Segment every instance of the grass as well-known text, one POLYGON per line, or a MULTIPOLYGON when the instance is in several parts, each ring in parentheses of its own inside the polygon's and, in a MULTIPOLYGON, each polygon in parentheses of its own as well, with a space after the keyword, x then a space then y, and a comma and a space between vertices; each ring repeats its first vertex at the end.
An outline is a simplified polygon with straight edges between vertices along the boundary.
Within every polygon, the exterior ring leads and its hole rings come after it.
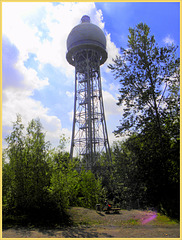
POLYGON ((119 225, 124 226, 129 226, 127 225, 132 226, 140 225, 140 221, 137 219, 128 219, 130 220, 122 221, 121 221, 119 225))
POLYGON ((172 225, 180 223, 179 222, 179 221, 172 219, 164 215, 162 215, 158 213, 157 216, 157 217, 154 221, 155 224, 158 225, 172 225))

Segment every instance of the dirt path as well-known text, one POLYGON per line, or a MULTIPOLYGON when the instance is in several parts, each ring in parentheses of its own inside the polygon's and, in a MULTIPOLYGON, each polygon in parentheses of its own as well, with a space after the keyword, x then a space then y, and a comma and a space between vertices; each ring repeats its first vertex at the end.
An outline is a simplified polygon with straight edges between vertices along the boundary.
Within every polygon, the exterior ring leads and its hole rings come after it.
POLYGON ((74 227, 63 229, 32 229, 32 230, 24 228, 10 229, 3 231, 3 238, 180 238, 179 231, 179 227, 172 227, 168 228, 164 227, 142 226, 123 227, 107 226, 103 226, 101 227, 74 227))
POLYGON ((118 214, 112 214, 96 213, 96 211, 82 208, 71 208, 69 212, 75 224, 73 227, 50 229, 38 228, 27 229, 29 228, 13 228, 7 229, 3 231, 3 238, 180 238, 180 228, 179 223, 171 222, 166 220, 166 218, 161 219, 157 216, 155 212, 147 211, 140 211, 136 210, 128 211, 123 210, 118 214))

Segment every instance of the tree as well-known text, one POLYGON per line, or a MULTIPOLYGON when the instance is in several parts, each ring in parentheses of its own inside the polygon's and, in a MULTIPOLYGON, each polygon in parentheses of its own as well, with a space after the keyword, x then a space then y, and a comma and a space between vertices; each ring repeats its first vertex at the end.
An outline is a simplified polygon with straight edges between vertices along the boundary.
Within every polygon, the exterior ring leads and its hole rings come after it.
POLYGON ((47 188, 50 183, 50 171, 48 163, 49 153, 48 151, 51 143, 45 141, 45 134, 42 130, 43 128, 41 124, 39 119, 32 119, 27 128, 27 133, 25 139, 25 151, 24 149, 25 154, 24 159, 25 163, 24 168, 26 170, 26 174, 24 178, 25 183, 26 187, 26 192, 24 192, 24 198, 27 199, 27 207, 31 209, 40 209, 45 203, 47 192, 47 188))
MULTIPOLYGON (((121 48, 121 55, 116 57, 114 64, 110 64, 108 67, 112 70, 116 79, 120 79, 121 87, 119 90, 120 95, 118 105, 123 105, 125 112, 121 121, 121 125, 115 133, 118 134, 130 134, 142 131, 146 126, 154 128, 155 126, 155 131, 160 138, 162 133, 162 115, 164 111, 168 111, 169 104, 166 100, 172 95, 171 86, 179 86, 179 76, 176 71, 179 71, 179 58, 176 57, 176 52, 177 48, 173 45, 170 46, 160 47, 156 44, 154 36, 150 34, 150 29, 146 24, 140 23, 134 28, 129 28, 128 45, 128 49, 121 48)), ((178 93, 179 95, 179 88, 178 93)))
POLYGON ((4 162, 3 171, 3 189, 5 196, 6 202, 10 209, 15 209, 16 214, 23 213, 27 214, 38 210, 43 207, 47 198, 47 188, 50 183, 50 173, 48 163, 48 156, 49 142, 45 142, 45 135, 42 131, 42 127, 39 120, 32 120, 28 125, 27 130, 27 134, 25 135, 24 125, 22 123, 21 116, 17 114, 17 119, 15 123, 13 123, 13 131, 6 139, 8 146, 6 150, 6 154, 9 162, 8 163, 4 162), (7 179, 7 173, 9 173, 9 177, 7 179))
POLYGON ((173 44, 164 47, 160 47, 156 44, 154 36, 150 34, 150 29, 146 24, 140 23, 134 28, 129 28, 128 45, 127 49, 121 48, 121 55, 116 57, 114 64, 110 64, 109 67, 112 71, 116 79, 119 79, 121 86, 119 90, 120 95, 117 104, 123 106, 124 113, 120 122, 121 124, 115 132, 116 135, 129 135, 128 145, 128 149, 134 153, 137 157, 138 171, 141 173, 142 179, 147 189, 148 200, 154 205, 166 210, 171 215, 179 215, 179 113, 180 109, 179 102, 179 95, 180 91, 179 86, 179 67, 180 61, 177 55, 177 48, 173 44))
POLYGON ((98 200, 101 190, 101 185, 100 180, 95 178, 94 174, 90 172, 86 172, 83 168, 81 172, 76 171, 79 163, 76 159, 70 160, 69 153, 64 151, 65 145, 67 140, 64 135, 60 137, 60 144, 57 149, 50 149, 50 143, 45 140, 45 134, 42 130, 42 126, 39 119, 34 119, 27 125, 26 132, 20 115, 17 115, 17 119, 15 123, 13 123, 13 130, 6 139, 8 146, 3 152, 3 206, 3 221, 15 219, 17 224, 25 224, 29 223, 38 224, 59 224, 68 223, 69 219, 65 209, 71 206, 81 206, 93 208, 98 200))
POLYGON ((62 208, 67 208, 70 206, 77 206, 91 208, 95 208, 95 204, 97 203, 100 196, 101 189, 101 185, 100 180, 95 178, 94 174, 90 171, 86 172, 84 168, 79 172, 76 170, 78 163, 77 161, 74 161, 74 159, 70 160, 69 154, 65 152, 60 152, 60 148, 57 152, 53 151, 52 155, 52 159, 51 163, 52 169, 51 183, 49 188, 49 192, 52 197, 56 201, 57 205, 64 207, 62 208))
POLYGON ((115 188, 114 191, 115 201, 120 203, 122 208, 131 208, 146 207, 146 190, 147 190, 145 181, 143 181, 143 175, 146 172, 141 172, 139 165, 139 160, 138 156, 133 149, 139 140, 139 139, 135 138, 136 144, 133 140, 134 136, 122 142, 115 142, 112 147, 113 154, 114 176, 114 184, 115 188), (130 147, 132 144, 132 148, 130 147))
POLYGON ((96 203, 98 203, 101 196, 101 190, 102 188, 100 178, 96 179, 93 173, 89 170, 90 171, 86 171, 83 168, 80 174, 80 179, 78 183, 78 196, 77 194, 78 202, 79 206, 91 208, 95 208, 96 203))
POLYGON ((3 172, 3 176, 5 176, 5 172, 7 175, 7 170, 9 174, 9 181, 5 183, 5 177, 3 180, 3 188, 7 188, 6 194, 8 196, 6 200, 8 201, 7 203, 11 209, 15 208, 18 209, 22 207, 23 204, 24 206, 24 188, 25 190, 24 178, 25 174, 24 169, 24 152, 25 144, 24 146, 25 139, 23 133, 24 127, 21 121, 21 116, 17 114, 17 120, 13 124, 13 130, 12 132, 6 139, 8 146, 6 150, 6 153, 9 160, 9 165, 6 164, 3 172), (8 186, 4 185, 8 183, 8 186))

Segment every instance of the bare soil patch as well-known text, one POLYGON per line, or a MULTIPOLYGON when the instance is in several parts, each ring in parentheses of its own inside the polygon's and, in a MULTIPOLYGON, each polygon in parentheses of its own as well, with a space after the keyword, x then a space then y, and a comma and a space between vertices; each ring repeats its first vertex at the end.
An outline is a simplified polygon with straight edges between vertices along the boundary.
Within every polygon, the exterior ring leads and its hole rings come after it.
POLYGON ((68 211, 75 225, 65 228, 59 227, 53 229, 43 228, 35 228, 15 227, 3 230, 3 238, 132 238, 180 238, 180 226, 178 222, 170 221, 167 217, 163 218, 157 215, 156 212, 152 211, 130 210, 132 211, 120 210, 120 214, 106 214, 103 212, 97 212, 93 210, 82 208, 72 208, 68 210, 68 211))

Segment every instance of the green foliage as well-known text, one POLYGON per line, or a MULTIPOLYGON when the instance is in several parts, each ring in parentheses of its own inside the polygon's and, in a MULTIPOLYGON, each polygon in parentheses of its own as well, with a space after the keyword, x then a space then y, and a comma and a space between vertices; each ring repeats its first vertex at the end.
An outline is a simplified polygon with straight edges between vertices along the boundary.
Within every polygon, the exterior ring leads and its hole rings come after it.
POLYGON ((25 129, 22 123, 21 116, 17 114, 17 119, 15 123, 13 123, 13 131, 6 139, 8 146, 7 148, 3 150, 3 172, 3 221, 11 221, 22 224, 55 224, 53 223, 62 224, 69 220, 66 214, 66 209, 72 206, 83 206, 89 208, 95 208, 95 205, 100 195, 101 189, 101 185, 100 180, 95 178, 94 174, 89 171, 87 173, 83 168, 81 172, 76 171, 79 164, 78 160, 70 160, 69 153, 63 151, 67 140, 64 135, 60 137, 60 144, 57 149, 50 149, 50 143, 45 141, 45 134, 42 130, 42 125, 38 119, 30 121, 26 130, 25 129))
POLYGON ((101 189, 101 184, 100 180, 95 178, 94 174, 90 171, 88 171, 86 172, 83 168, 80 175, 80 180, 79 180, 77 188, 78 194, 77 198, 78 200, 78 206, 93 208, 95 208, 96 203, 98 203, 100 197, 101 189))
POLYGON ((146 24, 140 23, 134 28, 129 29, 130 34, 128 37, 128 49, 121 48, 121 55, 116 57, 114 64, 110 64, 109 67, 112 71, 116 79, 120 79, 121 87, 119 90, 120 95, 118 104, 123 106, 125 112, 121 121, 121 125, 116 132, 118 134, 132 134, 137 132, 139 133, 152 122, 156 127, 156 131, 161 135, 162 127, 162 116, 168 113, 170 108, 173 104, 177 105, 172 100, 174 95, 173 91, 179 95, 179 58, 176 57, 176 52, 177 48, 173 45, 164 47, 159 47, 155 42, 154 36, 149 34, 151 29, 146 24))
POLYGON ((51 176, 50 185, 48 189, 50 195, 54 198, 57 203, 57 205, 61 206, 64 208, 68 208, 70 204, 70 198, 74 198, 75 192, 74 188, 76 187, 78 180, 78 173, 75 169, 75 163, 70 161, 68 153, 58 152, 60 151, 56 152, 54 151, 52 154, 50 164, 52 174, 51 176))
POLYGON ((129 147, 131 139, 126 140, 128 141, 122 142, 115 142, 113 146, 113 152, 114 172, 114 176, 115 194, 114 192, 116 202, 120 202, 121 207, 124 208, 135 208, 142 207, 142 208, 146 207, 146 185, 144 181, 142 180, 142 176, 140 172, 139 171, 138 160, 137 156, 133 150, 129 147))
POLYGON ((70 206, 80 206, 90 208, 95 208, 95 205, 98 201, 100 195, 101 187, 100 180, 95 178, 94 174, 89 171, 85 171, 83 167, 80 173, 76 170, 79 162, 73 160, 71 161, 69 157, 69 154, 61 152, 58 149, 58 152, 53 151, 52 156, 51 166, 52 170, 51 182, 49 192, 54 197, 57 202, 57 204, 62 206, 67 209, 70 206))
POLYGON ((23 148, 24 150, 24 141, 23 130, 24 126, 21 123, 21 118, 18 114, 16 123, 14 123, 13 128, 14 129, 11 135, 6 139, 9 145, 7 149, 6 150, 6 155, 8 156, 10 163, 9 165, 6 164, 4 159, 4 163, 3 165, 4 169, 3 174, 3 186, 5 186, 3 190, 5 194, 3 198, 3 204, 7 204, 12 207, 15 206, 21 206, 23 199, 23 195, 22 191, 24 188, 24 183, 23 179, 24 173, 22 166, 23 159, 24 155, 23 148))
POLYGON ((119 93, 120 93, 118 105, 122 105, 124 112, 123 116, 121 120, 121 124, 115 132, 115 134, 122 135, 128 135, 129 137, 121 146, 115 145, 113 150, 115 165, 116 188, 120 197, 125 199, 129 202, 137 199, 155 207, 171 216, 179 217, 179 124, 180 102, 179 59, 176 53, 177 47, 173 45, 169 45, 164 47, 160 47, 156 44, 154 36, 150 34, 150 29, 146 24, 140 23, 134 28, 129 28, 128 45, 127 49, 121 48, 121 55, 116 57, 114 64, 110 64, 109 67, 112 71, 116 79, 119 79, 120 85, 119 93))
POLYGON ((39 120, 32 120, 28 125, 26 134, 21 120, 21 116, 17 114, 17 121, 13 125, 13 131, 6 139, 8 146, 5 151, 8 162, 4 158, 3 171, 3 217, 5 218, 9 215, 19 216, 22 215, 26 216, 31 219, 32 217, 36 216, 37 220, 47 213, 51 214, 49 213, 52 211, 49 211, 53 203, 48 194, 47 188, 50 183, 50 174, 48 162, 48 155, 49 143, 45 141, 45 135, 42 131, 42 127, 39 120))
POLYGON ((22 123, 21 116, 17 114, 17 119, 13 126, 12 132, 6 139, 8 147, 3 150, 2 172, 3 180, 2 185, 3 219, 20 219, 22 223, 28 220, 50 223, 62 223, 69 220, 65 213, 65 209, 74 206, 94 208, 96 203, 103 203, 106 198, 114 205, 124 208, 139 208, 154 207, 172 217, 179 218, 179 173, 180 163, 179 159, 180 143, 179 127, 180 123, 180 86, 179 59, 176 55, 177 46, 170 46, 160 47, 156 44, 154 36, 150 35, 150 29, 146 24, 140 23, 134 28, 129 28, 128 49, 121 48, 121 55, 116 57, 113 64, 108 65, 117 80, 119 79, 120 84, 118 104, 124 108, 124 113, 121 120, 121 126, 115 131, 115 135, 129 135, 125 141, 113 143, 112 152, 112 165, 108 164, 105 153, 101 154, 97 162, 94 166, 93 171, 85 171, 84 167, 78 171, 80 164, 80 159, 70 160, 69 153, 65 152, 65 147, 68 140, 64 135, 60 136, 59 146, 55 149, 50 149, 50 143, 46 142, 40 121, 36 119, 31 120, 26 130, 22 123))
POLYGON ((154 224, 159 225, 174 225, 178 223, 179 223, 179 221, 172 219, 171 219, 168 217, 159 213, 158 212, 157 217, 154 222, 154 224))

